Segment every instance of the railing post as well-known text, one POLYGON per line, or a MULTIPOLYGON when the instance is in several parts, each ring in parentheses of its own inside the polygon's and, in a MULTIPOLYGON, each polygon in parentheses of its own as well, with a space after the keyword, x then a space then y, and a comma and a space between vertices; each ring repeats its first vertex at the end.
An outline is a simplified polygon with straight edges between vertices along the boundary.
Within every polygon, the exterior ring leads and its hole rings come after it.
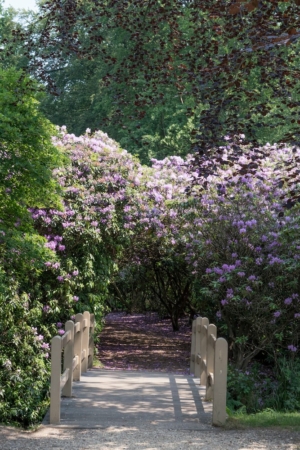
POLYGON ((195 358, 196 358, 195 354, 196 336, 196 318, 192 323, 192 333, 191 337, 192 337, 191 345, 191 349, 190 366, 190 374, 194 374, 195 372, 195 358))
POLYGON ((93 367, 94 351, 94 336, 95 322, 95 318, 94 314, 90 314, 90 324, 89 343, 89 349, 88 364, 88 368, 92 368, 93 367))
POLYGON ((50 424, 58 424, 60 421, 60 403, 61 391, 60 387, 61 375, 61 349, 62 351, 61 337, 57 336, 52 338, 51 345, 51 379, 50 412, 50 424))
POLYGON ((206 363, 207 340, 207 328, 209 324, 209 320, 206 318, 202 318, 201 322, 200 341, 200 357, 199 366, 200 372, 199 376, 200 380, 200 385, 206 385, 206 372, 205 367, 202 362, 206 363))
POLYGON ((82 339, 82 351, 85 351, 85 356, 82 362, 81 369, 81 373, 83 373, 87 372, 88 368, 88 364, 89 344, 89 337, 90 317, 90 313, 86 310, 83 314, 83 321, 84 323, 86 319, 86 326, 83 326, 82 339))
POLYGON ((81 365, 82 345, 83 319, 83 315, 82 313, 78 313, 75 317, 75 321, 74 340, 74 355, 79 357, 78 358, 78 363, 74 370, 73 375, 73 380, 76 381, 80 381, 81 371, 81 365), (78 323, 80 324, 80 328, 78 332, 76 332, 76 324, 78 323))
POLYGON ((214 384, 213 407, 213 425, 217 426, 221 426, 225 424, 226 420, 226 403, 227 381, 227 372, 228 350, 228 344, 226 340, 222 338, 217 338, 215 345, 215 351, 214 374, 214 384))
POLYGON ((205 401, 210 401, 213 399, 214 381, 214 372, 215 350, 215 339, 212 338, 213 335, 217 339, 217 327, 213 324, 209 324, 207 332, 207 339, 206 368, 207 372, 206 377, 206 390, 205 401))
POLYGON ((66 332, 70 331, 71 335, 71 337, 69 341, 66 345, 64 351, 64 358, 63 371, 64 371, 69 368, 69 374, 68 379, 62 390, 62 395, 67 397, 71 397, 72 395, 73 370, 74 345, 74 322, 70 320, 66 322, 65 326, 65 330, 66 332))
MULTIPOLYGON (((94 350, 93 331, 95 327, 94 315, 90 315, 87 311, 82 314, 77 314, 75 318, 75 325, 72 320, 65 323, 65 333, 63 337, 57 336, 53 337, 51 344, 51 383, 50 420, 50 424, 60 424, 60 411, 61 391, 64 396, 68 397, 72 397, 72 384, 73 380, 78 381, 82 372, 87 371, 89 358, 89 346, 91 347, 90 354, 93 357, 94 350), (62 349, 64 349, 63 374, 61 374, 61 369, 62 349), (91 336, 91 344, 89 341, 89 333, 90 325, 92 329, 91 336), (84 356, 82 364, 82 354, 84 356), (73 367, 74 369, 74 377, 73 374, 73 367)), ((91 358, 91 365, 94 359, 91 358)))
POLYGON ((195 367, 194 374, 196 378, 199 378, 200 376, 200 367, 198 355, 200 354, 200 346, 201 336, 200 334, 201 330, 201 326, 202 318, 200 317, 198 317, 195 322, 196 322, 195 329, 196 327, 195 336, 195 367))

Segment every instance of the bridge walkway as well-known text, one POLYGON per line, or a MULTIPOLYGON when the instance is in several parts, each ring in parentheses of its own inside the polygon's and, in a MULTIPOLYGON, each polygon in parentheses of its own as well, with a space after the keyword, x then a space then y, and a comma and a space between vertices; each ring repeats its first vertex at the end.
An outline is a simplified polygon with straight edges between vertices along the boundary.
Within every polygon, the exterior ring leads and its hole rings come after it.
MULTIPOLYGON (((113 425, 117 427, 123 426, 140 428, 144 425, 155 425, 161 428, 189 430, 200 430, 204 428, 211 428, 212 414, 212 404, 203 402, 204 388, 199 385, 199 380, 186 375, 177 375, 173 373, 166 373, 112 370, 94 368, 81 376, 81 382, 73 382, 73 398, 62 398, 61 407, 61 422, 58 427, 71 427, 84 429, 95 428, 103 428, 113 425)), ((44 420, 44 425, 49 425, 49 411, 44 420)))

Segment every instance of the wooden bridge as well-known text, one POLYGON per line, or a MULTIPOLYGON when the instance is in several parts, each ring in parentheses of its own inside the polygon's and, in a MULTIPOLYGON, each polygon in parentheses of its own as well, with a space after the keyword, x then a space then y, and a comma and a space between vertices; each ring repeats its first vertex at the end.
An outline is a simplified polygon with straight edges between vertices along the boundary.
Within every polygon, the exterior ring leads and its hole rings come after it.
MULTIPOLYGON (((61 401, 61 407, 60 426, 64 427, 87 428, 100 428, 112 425, 119 426, 141 426, 142 423, 178 429, 203 429, 203 427, 211 426, 212 418, 212 403, 204 402, 205 388, 199 385, 199 380, 189 376, 170 374, 162 374, 146 372, 110 370, 93 368, 81 376, 80 382, 73 382, 73 388, 72 397, 63 397, 61 401)), ((44 424, 49 424, 50 414, 49 412, 44 419, 44 424)))
POLYGON ((132 371, 124 371, 92 368, 94 350, 93 333, 95 324, 93 315, 87 313, 77 314, 74 321, 68 321, 65 326, 65 335, 52 338, 51 353, 51 408, 44 420, 44 424, 56 425, 79 428, 93 428, 109 426, 110 424, 132 426, 141 422, 183 429, 200 429, 209 425, 224 425, 226 417, 227 342, 223 338, 216 339, 217 331, 215 325, 210 325, 207 318, 197 318, 193 324, 191 351, 191 371, 196 375, 182 375, 132 371), (62 353, 63 351, 63 373, 61 373, 62 353))

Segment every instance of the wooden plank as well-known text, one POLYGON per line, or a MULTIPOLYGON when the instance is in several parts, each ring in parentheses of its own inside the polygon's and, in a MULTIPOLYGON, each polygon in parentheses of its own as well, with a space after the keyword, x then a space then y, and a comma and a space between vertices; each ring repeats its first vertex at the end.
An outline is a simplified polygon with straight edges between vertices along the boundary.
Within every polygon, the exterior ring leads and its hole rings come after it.
POLYGON ((71 338, 71 334, 68 329, 68 331, 66 331, 66 333, 62 336, 61 341, 62 348, 66 348, 65 347, 70 340, 71 338))
POLYGON ((90 313, 86 310, 83 314, 83 324, 84 322, 82 337, 82 349, 84 349, 86 353, 82 361, 81 372, 82 373, 83 373, 87 372, 88 368, 88 359, 89 339, 89 335, 90 317, 90 313))
POLYGON ((66 331, 70 334, 70 338, 67 343, 65 347, 64 354, 64 364, 63 366, 64 372, 67 368, 69 371, 69 376, 67 381, 63 388, 62 394, 67 397, 71 397, 72 395, 73 370, 72 365, 73 367, 74 349, 74 321, 70 320, 66 322, 65 327, 66 331))
POLYGON ((60 390, 63 389, 69 378, 69 368, 67 368, 63 373, 61 376, 60 381, 60 390))
POLYGON ((206 368, 206 386, 205 401, 211 401, 213 398, 214 385, 213 381, 214 379, 213 375, 214 371, 215 351, 215 347, 217 332, 217 328, 214 324, 210 324, 207 331, 208 335, 207 342, 207 358, 206 363, 207 367, 206 368))
POLYGON ((226 404, 227 382, 228 349, 228 344, 226 340, 222 338, 218 338, 215 345, 215 352, 214 375, 214 385, 213 408, 213 425, 218 426, 223 426, 226 421, 226 404))
POLYGON ((196 320, 193 320, 192 324, 192 328, 191 345, 191 349, 190 368, 190 374, 194 374, 195 372, 195 354, 196 336, 196 320))
POLYGON ((79 357, 78 358, 78 364, 75 368, 73 374, 73 380, 76 381, 80 381, 81 372, 82 352, 82 342, 83 320, 83 314, 79 313, 75 315, 75 327, 79 328, 80 330, 79 332, 74 334, 74 355, 79 357))
POLYGON ((202 360, 205 364, 206 362, 207 342, 207 329, 209 324, 209 320, 206 318, 202 318, 201 322, 200 341, 200 349, 201 363, 199 364, 200 368, 199 379, 200 377, 200 385, 206 385, 206 374, 205 365, 202 364, 202 360))
POLYGON ((196 378, 199 378, 200 376, 200 367, 199 362, 197 358, 197 355, 200 354, 200 334, 202 317, 198 317, 196 320, 196 328, 195 347, 195 367, 194 374, 196 378))
POLYGON ((76 356, 74 356, 72 364, 72 370, 74 373, 74 369, 77 367, 79 360, 79 358, 77 354, 76 356))
POLYGON ((60 336, 55 336, 51 342, 51 379, 50 402, 50 424, 58 424, 60 421, 60 402, 61 390, 60 386, 61 376, 61 358, 62 340, 60 336))

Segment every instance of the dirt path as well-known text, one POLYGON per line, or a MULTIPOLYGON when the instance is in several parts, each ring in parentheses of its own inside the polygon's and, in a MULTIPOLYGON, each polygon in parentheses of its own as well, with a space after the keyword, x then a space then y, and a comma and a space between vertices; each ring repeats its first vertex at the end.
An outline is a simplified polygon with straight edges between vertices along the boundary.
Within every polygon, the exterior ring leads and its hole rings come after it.
POLYGON ((100 336, 100 343, 98 346, 99 354, 99 358, 104 368, 114 370, 120 369, 125 370, 155 371, 162 372, 170 372, 178 374, 189 374, 189 366, 191 334, 191 330, 188 324, 188 319, 181 319, 181 324, 180 331, 176 332, 172 332, 172 327, 169 319, 160 320, 156 313, 126 315, 126 313, 111 313, 107 315, 105 320, 106 324, 104 329, 100 336))

